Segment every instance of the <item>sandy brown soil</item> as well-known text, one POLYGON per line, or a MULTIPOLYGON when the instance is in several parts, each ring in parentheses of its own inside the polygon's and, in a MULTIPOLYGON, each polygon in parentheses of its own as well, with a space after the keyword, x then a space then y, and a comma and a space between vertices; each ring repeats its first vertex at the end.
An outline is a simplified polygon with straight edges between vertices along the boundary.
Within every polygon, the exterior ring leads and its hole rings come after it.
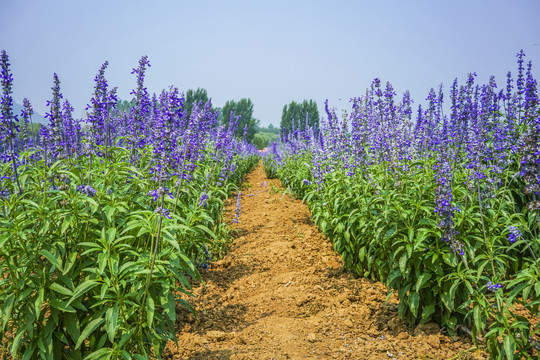
MULTIPOLYGON (((351 273, 343 270, 340 257, 333 251, 332 246, 311 223, 307 206, 298 200, 283 194, 280 181, 266 179, 263 168, 260 164, 246 179, 241 200, 242 213, 236 229, 236 238, 229 254, 222 260, 212 263, 209 271, 202 275, 207 286, 199 285, 194 288, 195 298, 192 302, 198 314, 197 318, 183 310, 178 330, 178 348, 171 343, 166 351, 166 358, 173 359, 413 359, 484 359, 486 355, 473 347, 468 337, 449 337, 435 324, 427 324, 412 328, 406 326, 399 318, 397 311, 398 299, 394 297, 386 304, 386 288, 380 283, 364 279, 355 279, 351 273)), ((232 219, 236 202, 232 198, 227 206, 227 216, 232 219)))

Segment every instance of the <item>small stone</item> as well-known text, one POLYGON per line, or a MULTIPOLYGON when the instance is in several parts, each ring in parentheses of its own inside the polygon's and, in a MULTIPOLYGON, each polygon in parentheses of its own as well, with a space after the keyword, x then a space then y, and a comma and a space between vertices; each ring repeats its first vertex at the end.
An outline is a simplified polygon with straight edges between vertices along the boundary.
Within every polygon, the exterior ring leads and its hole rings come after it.
POLYGON ((248 343, 247 342, 244 336, 240 335, 239 334, 236 338, 240 344, 244 345, 248 343))
POLYGON ((369 330, 368 328, 367 334, 372 337, 375 337, 379 336, 379 331, 376 331, 378 330, 374 328, 370 328, 369 330))
POLYGON ((436 335, 429 335, 428 337, 427 335, 426 341, 429 345, 435 349, 439 349, 440 347, 440 340, 438 336, 436 335))
POLYGON ((227 335, 225 332, 219 331, 209 331, 206 335, 209 340, 218 342, 222 341, 226 339, 227 335))
POLYGON ((228 268, 231 264, 231 260, 229 259, 223 259, 215 262, 214 265, 217 267, 228 268))
POLYGON ((420 324, 415 328, 414 333, 416 335, 421 335, 425 334, 428 335, 433 334, 433 335, 437 334, 441 331, 440 330, 439 326, 435 323, 428 323, 424 324, 420 324))
POLYGON ((313 333, 309 333, 306 338, 306 340, 312 343, 316 341, 317 341, 316 335, 313 333))
POLYGON ((396 337, 396 339, 403 340, 405 340, 409 338, 409 334, 406 332, 400 332, 396 337))
POLYGON ((395 330, 399 328, 400 324, 400 322, 398 318, 393 318, 388 321, 388 326, 390 330, 395 330))
POLYGON ((349 328, 352 328, 353 326, 353 324, 351 320, 349 319, 347 319, 344 321, 344 325, 349 328))
POLYGON ((297 299, 296 304, 296 306, 300 307, 309 301, 308 297, 306 296, 301 296, 301 297, 297 299))

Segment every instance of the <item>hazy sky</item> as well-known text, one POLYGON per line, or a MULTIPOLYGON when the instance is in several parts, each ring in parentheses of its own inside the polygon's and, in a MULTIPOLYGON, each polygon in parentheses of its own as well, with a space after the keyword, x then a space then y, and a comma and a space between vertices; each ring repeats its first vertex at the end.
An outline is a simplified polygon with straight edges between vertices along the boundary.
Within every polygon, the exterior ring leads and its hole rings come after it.
POLYGON ((254 102, 254 116, 261 120, 262 125, 279 124, 283 106, 293 100, 315 99, 322 114, 324 99, 339 109, 349 107, 348 100, 363 93, 375 76, 391 82, 399 94, 409 88, 416 103, 423 103, 429 89, 443 82, 448 90, 454 77, 463 82, 468 72, 477 71, 479 81, 486 82, 490 75, 495 75, 500 86, 504 84, 507 71, 516 72, 515 55, 522 48, 527 55, 526 60, 532 60, 535 77, 540 78, 540 0, 444 0, 298 1, 225 1, 146 1, 0 0, 0 48, 8 52, 14 77, 14 99, 19 103, 27 96, 38 112, 44 115, 46 100, 51 98, 52 72, 59 74, 63 94, 75 107, 75 114, 80 117, 92 94, 95 75, 105 60, 110 64, 106 74, 110 86, 118 86, 120 98, 128 99, 137 79, 130 73, 142 55, 148 55, 151 65, 147 72, 146 84, 151 94, 174 84, 182 90, 205 87, 216 106, 222 106, 227 100, 248 97, 254 102))

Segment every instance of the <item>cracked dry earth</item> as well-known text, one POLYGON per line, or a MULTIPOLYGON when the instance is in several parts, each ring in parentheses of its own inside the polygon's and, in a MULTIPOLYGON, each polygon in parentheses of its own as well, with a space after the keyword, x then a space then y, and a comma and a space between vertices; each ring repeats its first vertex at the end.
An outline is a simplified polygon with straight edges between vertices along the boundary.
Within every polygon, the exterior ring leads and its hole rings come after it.
MULTIPOLYGON (((212 263, 208 272, 203 274, 204 284, 193 285, 195 297, 191 302, 199 315, 195 316, 178 307, 180 320, 177 331, 178 347, 172 341, 166 350, 167 359, 420 359, 484 359, 486 355, 473 348, 468 336, 451 337, 442 332, 436 324, 424 324, 412 329, 399 319, 397 310, 398 298, 393 297, 386 303, 387 290, 383 284, 366 279, 355 279, 353 275, 342 268, 341 258, 333 250, 331 243, 321 235, 310 220, 308 206, 286 194, 279 181, 265 177, 264 168, 260 165, 247 176, 242 190, 240 223, 235 226, 236 239, 224 259, 212 263)), ((232 219, 235 207, 235 199, 231 198, 226 208, 227 216, 232 219)))

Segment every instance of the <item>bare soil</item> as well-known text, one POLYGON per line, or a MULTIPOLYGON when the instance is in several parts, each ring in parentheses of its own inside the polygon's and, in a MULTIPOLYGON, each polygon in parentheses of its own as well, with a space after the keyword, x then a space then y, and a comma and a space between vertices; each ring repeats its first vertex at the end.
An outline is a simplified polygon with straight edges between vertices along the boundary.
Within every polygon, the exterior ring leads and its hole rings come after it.
MULTIPOLYGON (((285 193, 279 181, 267 179, 261 163, 247 178, 242 190, 240 224, 234 224, 236 238, 228 254, 224 259, 212 263, 208 272, 203 275, 204 283, 194 286, 195 297, 191 302, 196 310, 197 317, 179 307, 178 347, 170 342, 166 351, 166 359, 384 359, 488 359, 487 354, 475 348, 467 335, 451 337, 444 333, 437 324, 431 323, 411 328, 399 319, 397 308, 400 299, 394 296, 386 303, 387 290, 383 284, 362 278, 358 279, 343 269, 340 256, 334 252, 331 244, 311 222, 307 205, 285 193)), ((232 220, 235 212, 235 199, 231 198, 226 208, 227 217, 232 220)))

